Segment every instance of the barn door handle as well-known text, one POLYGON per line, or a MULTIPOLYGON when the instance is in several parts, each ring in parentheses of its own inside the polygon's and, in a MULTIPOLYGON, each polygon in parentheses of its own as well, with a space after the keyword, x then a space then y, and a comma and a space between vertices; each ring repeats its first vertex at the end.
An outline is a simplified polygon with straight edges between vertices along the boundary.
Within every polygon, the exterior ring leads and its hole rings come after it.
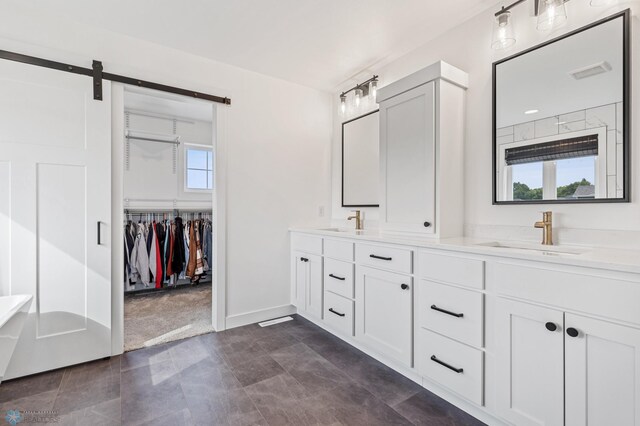
POLYGON ((101 245, 101 221, 97 221, 97 245, 101 245))

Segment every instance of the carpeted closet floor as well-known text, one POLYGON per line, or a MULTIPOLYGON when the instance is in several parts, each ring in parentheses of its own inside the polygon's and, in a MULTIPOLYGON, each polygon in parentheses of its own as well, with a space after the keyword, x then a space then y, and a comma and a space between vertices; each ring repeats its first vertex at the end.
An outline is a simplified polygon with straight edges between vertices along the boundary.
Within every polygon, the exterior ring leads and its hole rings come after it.
POLYGON ((129 351, 194 336, 213 331, 211 324, 212 287, 210 283, 191 287, 144 294, 125 295, 124 302, 124 350, 129 351))

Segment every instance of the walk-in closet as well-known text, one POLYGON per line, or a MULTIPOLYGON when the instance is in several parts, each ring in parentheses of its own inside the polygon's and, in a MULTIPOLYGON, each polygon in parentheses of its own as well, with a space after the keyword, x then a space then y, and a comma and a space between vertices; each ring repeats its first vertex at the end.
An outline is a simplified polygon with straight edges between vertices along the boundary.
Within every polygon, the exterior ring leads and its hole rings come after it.
POLYGON ((132 89, 125 93, 125 113, 123 200, 122 244, 124 252, 124 350, 133 350, 212 331, 213 222, 212 195, 214 181, 213 164, 213 117, 211 104, 174 96, 159 95, 132 89))

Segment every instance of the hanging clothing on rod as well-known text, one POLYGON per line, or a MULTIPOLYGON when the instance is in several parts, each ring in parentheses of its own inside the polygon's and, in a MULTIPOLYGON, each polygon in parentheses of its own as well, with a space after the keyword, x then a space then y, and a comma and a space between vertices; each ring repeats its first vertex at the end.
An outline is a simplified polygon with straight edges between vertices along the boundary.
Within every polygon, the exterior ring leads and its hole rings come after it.
POLYGON ((212 225, 210 213, 190 212, 184 214, 191 220, 184 221, 175 210, 175 220, 167 220, 167 213, 150 212, 138 213, 139 223, 134 223, 132 213, 128 212, 124 230, 125 276, 129 291, 135 289, 136 283, 140 283, 146 288, 151 286, 157 289, 177 285, 180 280, 188 280, 187 283, 198 284, 210 270, 209 263, 211 258, 212 236, 212 225))

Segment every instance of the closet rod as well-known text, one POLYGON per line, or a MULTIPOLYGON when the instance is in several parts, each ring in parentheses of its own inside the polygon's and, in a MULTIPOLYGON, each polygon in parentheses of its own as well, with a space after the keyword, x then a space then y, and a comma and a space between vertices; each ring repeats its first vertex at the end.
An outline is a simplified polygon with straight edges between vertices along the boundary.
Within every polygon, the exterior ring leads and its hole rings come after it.
POLYGON ((154 138, 141 137, 137 136, 125 135, 126 138, 129 139, 147 141, 154 142, 163 143, 167 144, 180 145, 179 137, 177 137, 174 141, 158 139, 154 138))

